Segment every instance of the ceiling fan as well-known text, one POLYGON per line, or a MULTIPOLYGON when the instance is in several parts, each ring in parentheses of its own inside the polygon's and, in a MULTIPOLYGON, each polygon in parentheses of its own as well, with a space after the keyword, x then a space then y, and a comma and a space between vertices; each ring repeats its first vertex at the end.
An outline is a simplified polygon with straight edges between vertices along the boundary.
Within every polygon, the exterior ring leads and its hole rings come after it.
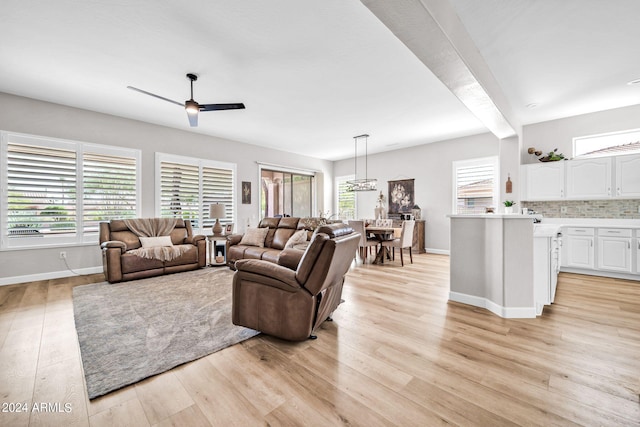
POLYGON ((189 121, 191 127, 197 127, 198 123, 198 111, 205 111, 228 110, 241 109, 245 109, 245 105, 242 103, 214 104, 198 104, 193 98, 193 82, 197 80, 198 76, 194 74, 190 73, 185 76, 190 80, 191 88, 191 98, 183 103, 178 102, 140 89, 132 86, 127 86, 127 88, 177 105, 184 107, 187 113, 189 121))

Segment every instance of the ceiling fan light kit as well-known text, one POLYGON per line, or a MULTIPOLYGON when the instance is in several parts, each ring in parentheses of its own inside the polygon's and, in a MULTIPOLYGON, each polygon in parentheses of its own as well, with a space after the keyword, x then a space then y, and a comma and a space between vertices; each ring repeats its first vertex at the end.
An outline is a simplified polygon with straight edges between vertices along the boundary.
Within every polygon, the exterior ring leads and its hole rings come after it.
POLYGON ((215 111, 228 110, 245 109, 244 103, 212 104, 198 104, 193 97, 193 82, 197 80, 198 76, 192 73, 188 73, 186 76, 190 81, 190 91, 191 95, 190 99, 184 102, 184 104, 178 102, 143 90, 132 86, 127 86, 127 88, 177 105, 184 106, 191 127, 197 127, 198 123, 198 113, 201 111, 215 111))

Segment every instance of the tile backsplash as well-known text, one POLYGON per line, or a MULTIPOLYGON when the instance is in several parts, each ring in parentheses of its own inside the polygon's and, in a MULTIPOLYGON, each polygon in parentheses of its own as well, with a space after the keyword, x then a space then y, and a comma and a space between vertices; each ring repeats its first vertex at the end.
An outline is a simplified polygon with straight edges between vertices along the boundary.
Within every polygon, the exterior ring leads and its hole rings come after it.
POLYGON ((640 199, 617 199, 613 200, 589 200, 587 201, 577 200, 526 202, 521 202, 521 208, 528 208, 549 218, 609 218, 640 219, 639 206, 640 208, 640 199))

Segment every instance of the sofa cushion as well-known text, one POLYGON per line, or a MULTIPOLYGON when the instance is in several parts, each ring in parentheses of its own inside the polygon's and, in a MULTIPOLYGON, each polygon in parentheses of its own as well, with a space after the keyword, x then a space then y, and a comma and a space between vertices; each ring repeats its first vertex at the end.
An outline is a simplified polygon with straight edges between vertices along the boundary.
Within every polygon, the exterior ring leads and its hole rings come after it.
POLYGON ((240 242, 241 245, 261 247, 265 247, 265 239, 269 230, 268 228, 248 228, 245 233, 240 242))
POLYGON ((165 267, 175 266, 180 265, 198 263, 198 251, 196 246, 192 245, 180 245, 182 246, 190 248, 178 257, 171 260, 165 262, 165 267))
POLYGON ((269 249, 262 253, 262 255, 261 259, 264 260, 277 264, 281 251, 279 250, 273 249, 269 249))
POLYGON ((307 231, 305 230, 298 230, 289 238, 284 246, 284 248, 292 248, 297 244, 302 243, 307 241, 307 231))
POLYGON ((265 252, 270 250, 269 248, 252 246, 247 246, 244 252, 244 259, 262 259, 262 256, 265 252))
POLYGON ((279 228, 275 230, 273 238, 269 247, 280 250, 284 249, 286 244, 291 237, 297 230, 294 229, 279 228))
POLYGON ((121 255, 121 259, 122 273, 125 274, 147 270, 158 269, 162 269, 164 266, 164 262, 156 259, 143 258, 132 254, 126 253, 121 255))
POLYGON ((141 237, 139 238, 143 248, 146 248, 162 246, 173 246, 170 236, 159 236, 155 237, 141 237))

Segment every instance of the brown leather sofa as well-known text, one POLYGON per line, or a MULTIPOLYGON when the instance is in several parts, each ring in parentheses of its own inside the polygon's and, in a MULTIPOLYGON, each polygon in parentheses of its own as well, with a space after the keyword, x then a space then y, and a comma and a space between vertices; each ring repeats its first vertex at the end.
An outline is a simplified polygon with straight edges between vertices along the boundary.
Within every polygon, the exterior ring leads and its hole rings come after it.
POLYGON ((243 235, 239 234, 227 236, 227 265, 234 270, 236 261, 243 259, 261 259, 287 266, 292 269, 296 269, 314 232, 313 226, 317 232, 321 227, 332 226, 324 231, 333 236, 349 234, 355 232, 351 227, 339 221, 332 222, 331 224, 319 225, 316 218, 308 218, 286 217, 280 218, 266 217, 259 223, 258 228, 269 228, 264 243, 264 247, 253 246, 241 244, 243 235), (299 244, 291 248, 284 248, 292 234, 300 230, 307 230, 307 243, 299 244))
POLYGON ((170 234, 172 245, 190 245, 182 255, 169 261, 144 258, 131 253, 131 251, 142 247, 139 237, 130 230, 123 220, 114 220, 100 223, 100 243, 102 254, 104 273, 107 281, 113 283, 196 269, 206 266, 206 237, 199 235, 194 236, 190 222, 179 219, 170 234))
POLYGON ((344 229, 341 224, 323 226, 318 228, 296 269, 265 260, 251 259, 238 260, 233 281, 232 320, 234 324, 254 329, 287 340, 297 341, 316 337, 311 334, 330 316, 340 303, 344 278, 352 262, 360 240, 360 234, 352 232, 338 236, 333 230, 340 234, 344 229))

